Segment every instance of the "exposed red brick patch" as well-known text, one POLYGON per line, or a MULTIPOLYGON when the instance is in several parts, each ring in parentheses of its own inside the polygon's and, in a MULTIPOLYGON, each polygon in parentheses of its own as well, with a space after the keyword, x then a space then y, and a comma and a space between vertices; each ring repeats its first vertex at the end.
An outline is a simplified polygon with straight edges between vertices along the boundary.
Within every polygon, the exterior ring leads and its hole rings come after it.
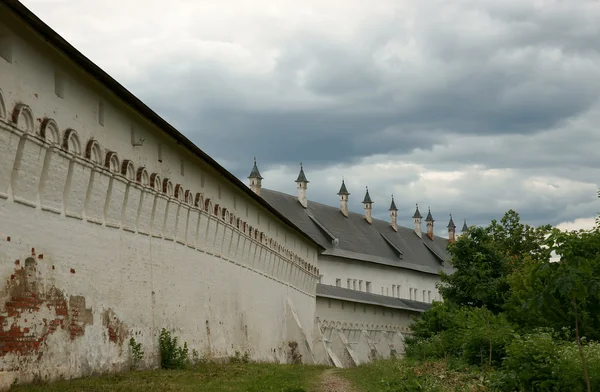
POLYGON ((72 274, 75 274, 75 269, 71 268, 70 271, 72 274))
POLYGON ((42 260, 43 258, 43 254, 39 254, 41 255, 38 255, 38 259, 42 260))
POLYGON ((16 260, 15 260, 14 264, 18 266, 19 264, 20 266, 20 260, 18 259, 16 260))
POLYGON ((7 242, 10 242, 11 241, 11 237, 9 236, 7 236, 7 242))
POLYGON ((127 331, 126 327, 122 321, 121 322, 111 309, 108 309, 103 312, 103 325, 107 328, 109 341, 121 345, 124 341, 127 335, 127 331))
POLYGON ((55 270, 55 266, 53 264, 52 266, 52 270, 55 270))
POLYGON ((31 248, 31 255, 34 256, 35 256, 35 249, 33 248, 31 248))
MULTIPOLYGON (((62 291, 55 287, 38 284, 39 273, 36 268, 37 264, 36 260, 31 257, 25 260, 25 266, 17 268, 5 288, 8 297, 0 311, 0 358, 7 355, 28 356, 38 359, 42 357, 46 339, 60 328, 68 332, 71 340, 78 338, 84 334, 85 326, 93 323, 92 309, 87 309, 85 305, 85 298, 78 296, 70 296, 68 303, 62 291), (49 318, 36 316, 42 309, 51 316, 49 318)), ((14 371, 15 369, 4 369, 4 371, 14 371)))

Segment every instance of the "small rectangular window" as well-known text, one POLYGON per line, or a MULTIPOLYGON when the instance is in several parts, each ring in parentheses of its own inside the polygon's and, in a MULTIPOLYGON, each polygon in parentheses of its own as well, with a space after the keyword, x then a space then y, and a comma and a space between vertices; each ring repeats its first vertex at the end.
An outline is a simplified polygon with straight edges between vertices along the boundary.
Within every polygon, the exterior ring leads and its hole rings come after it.
POLYGON ((336 281, 336 285, 337 287, 341 287, 341 279, 337 278, 336 281))
POLYGON ((356 290, 357 290, 357 281, 355 278, 353 281, 353 289, 356 290))
POLYGON ((396 295, 396 285, 394 285, 396 284, 392 285, 392 296, 395 297, 396 295))
POLYGON ((426 290, 423 290, 422 293, 422 302, 425 302, 426 298, 426 290))
POLYGON ((367 293, 371 293, 371 282, 366 282, 366 291, 367 293))
POLYGON ((351 289, 351 279, 347 279, 347 288, 350 289, 351 289))
POLYGON ((431 291, 428 291, 428 302, 431 303, 431 291))
POLYGON ((363 284, 363 281, 361 280, 359 280, 359 291, 363 291, 363 286, 362 288, 363 284))
POLYGON ((102 126, 104 126, 104 105, 103 101, 99 101, 98 104, 98 123, 102 126))
POLYGON ((54 80, 55 94, 60 98, 64 98, 64 90, 65 86, 64 75, 59 71, 55 71, 54 76, 54 80))
POLYGON ((401 285, 397 285, 397 297, 400 298, 401 298, 401 287, 402 287, 401 285))

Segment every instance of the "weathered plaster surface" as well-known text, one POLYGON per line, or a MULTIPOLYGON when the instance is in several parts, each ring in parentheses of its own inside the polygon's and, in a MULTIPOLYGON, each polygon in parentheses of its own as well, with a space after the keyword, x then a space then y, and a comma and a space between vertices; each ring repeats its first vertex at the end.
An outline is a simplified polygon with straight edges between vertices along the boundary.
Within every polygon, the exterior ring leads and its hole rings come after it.
POLYGON ((158 332, 166 327, 201 355, 225 358, 236 351, 248 352, 253 360, 286 361, 289 341, 303 342, 304 358, 311 361, 317 277, 317 248, 307 240, 222 177, 213 168, 177 145, 174 141, 127 106, 10 16, 0 3, 0 22, 13 34, 12 63, 0 58, 0 293, 0 388, 5 388, 18 378, 20 382, 76 376, 127 369, 131 360, 127 343, 130 336, 143 345, 146 366, 158 365, 158 332), (58 68, 65 76, 63 99, 54 94, 53 76, 58 68), (144 138, 143 146, 132 145, 132 128, 137 139, 144 138), (103 125, 98 118, 99 101, 104 105, 103 125))

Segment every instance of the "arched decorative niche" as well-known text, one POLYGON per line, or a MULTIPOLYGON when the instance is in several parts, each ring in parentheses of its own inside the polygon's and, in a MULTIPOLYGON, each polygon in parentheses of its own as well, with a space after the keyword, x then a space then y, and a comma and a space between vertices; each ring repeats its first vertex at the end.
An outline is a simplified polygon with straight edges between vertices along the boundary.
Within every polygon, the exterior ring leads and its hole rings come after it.
POLYGON ((193 194, 194 193, 189 190, 186 190, 185 193, 185 203, 191 206, 194 206, 194 201, 193 194))
POLYGON ((175 188, 174 189, 174 196, 177 200, 182 201, 186 200, 184 198, 184 196, 185 192, 181 184, 176 184, 175 188))
POLYGON ((221 218, 227 222, 228 222, 229 218, 229 213, 227 209, 228 208, 222 208, 221 213, 221 218))
POLYGON ((172 182, 167 178, 166 178, 163 180, 162 191, 164 193, 169 197, 173 197, 174 193, 174 190, 172 182))
POLYGON ((7 114, 5 102, 2 90, 0 90, 0 119, 6 119, 7 114))
POLYGON ((156 191, 159 192, 163 191, 162 190, 162 183, 160 175, 157 173, 153 173, 150 177, 150 187, 156 191))
POLYGON ((242 219, 238 218, 236 220, 236 226, 239 231, 240 228, 240 224, 241 220, 242 219))
POLYGON ((136 172, 132 161, 128 159, 124 159, 121 165, 121 174, 131 181, 136 181, 137 179, 136 172))
POLYGON ((215 204, 213 209, 212 212, 212 213, 218 217, 219 217, 220 213, 220 208, 219 204, 215 204))
POLYGON ((33 133, 34 129, 34 117, 31 109, 29 106, 22 103, 15 104, 12 114, 12 122, 21 130, 26 133, 33 133))
POLYGON ((204 209, 206 212, 210 212, 211 211, 210 209, 212 205, 211 199, 210 198, 206 198, 204 201, 204 209))
POLYGON ((195 197, 194 204, 195 206, 199 208, 203 208, 204 206, 204 202, 202 193, 198 192, 195 197))
POLYGON ((85 153, 85 157, 91 161, 96 164, 102 165, 103 162, 102 157, 100 146, 98 142, 94 139, 90 139, 87 144, 86 147, 85 153))
POLYGON ((121 171, 121 167, 119 163, 118 155, 114 152, 109 150, 106 154, 104 165, 110 171, 114 173, 120 173, 121 171))
POLYGON ((63 149, 72 153, 76 155, 81 155, 82 150, 80 141, 79 137, 77 133, 74 129, 67 129, 63 136, 62 147, 63 149))
POLYGON ((40 136, 44 139, 49 143, 57 145, 61 145, 60 131, 54 119, 48 118, 44 118, 41 125, 40 130, 40 136))
POLYGON ((139 167, 136 174, 136 181, 143 186, 149 186, 150 184, 150 178, 147 171, 145 167, 139 167))

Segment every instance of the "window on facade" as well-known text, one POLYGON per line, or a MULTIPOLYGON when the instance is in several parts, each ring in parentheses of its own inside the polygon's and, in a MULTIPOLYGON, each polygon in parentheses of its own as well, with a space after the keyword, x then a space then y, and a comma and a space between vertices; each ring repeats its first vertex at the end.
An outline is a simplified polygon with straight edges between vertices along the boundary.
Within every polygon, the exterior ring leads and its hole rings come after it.
POLYGON ((381 295, 384 295, 384 287, 381 287, 381 295))
POLYGON ((431 303, 431 291, 428 291, 428 302, 431 303))
POLYGON ((351 279, 347 279, 347 288, 350 289, 351 289, 351 279))
POLYGON ((7 32, 0 30, 0 57, 7 61, 8 63, 12 63, 12 56, 13 44, 11 35, 7 32))
POLYGON ((55 94, 60 98, 64 98, 64 86, 65 82, 64 79, 64 75, 59 71, 55 71, 54 76, 54 80, 55 94))
POLYGON ((409 298, 410 300, 414 299, 412 297, 412 290, 414 289, 410 288, 409 289, 409 298))
POLYGON ((355 278, 353 281, 353 289, 356 290, 357 290, 357 281, 355 278))
POLYGON ((394 283, 392 286, 392 296, 395 297, 396 295, 396 286, 394 283))
POLYGON ((359 280, 359 291, 363 291, 363 281, 361 280, 359 280))
POLYGON ((319 275, 318 282, 321 283, 322 283, 322 281, 323 275, 319 275))
POLYGON ((366 282, 366 291, 367 293, 371 293, 371 282, 366 282))
POLYGON ((389 287, 386 287, 386 296, 389 296, 389 287))
POLYGON ((422 293, 422 301, 425 302, 426 298, 426 290, 423 290, 422 293))
POLYGON ((103 126, 104 126, 104 105, 103 101, 99 101, 98 104, 98 123, 103 126))
POLYGON ((337 287, 341 287, 341 279, 337 278, 339 279, 336 279, 336 285, 337 287))

